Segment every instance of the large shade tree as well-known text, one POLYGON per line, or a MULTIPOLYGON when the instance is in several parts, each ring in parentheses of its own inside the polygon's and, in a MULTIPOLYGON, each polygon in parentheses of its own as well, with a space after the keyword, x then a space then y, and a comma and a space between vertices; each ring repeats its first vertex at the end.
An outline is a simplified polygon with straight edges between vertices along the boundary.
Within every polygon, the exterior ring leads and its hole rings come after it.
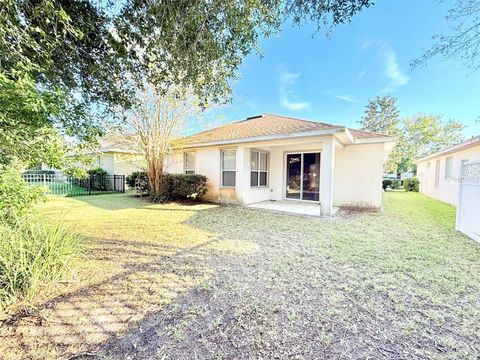
POLYGON ((122 2, 77 0, 5 0, 0 3, 0 90, 5 101, 0 104, 0 131, 6 132, 11 141, 0 144, 0 155, 5 163, 13 156, 29 158, 17 145, 17 141, 28 141, 39 131, 45 134, 45 128, 53 129, 80 141, 90 142, 99 132, 106 115, 94 116, 102 110, 132 107, 132 90, 147 82, 160 89, 170 89, 169 85, 192 88, 199 99, 217 101, 230 93, 230 84, 245 56, 255 50, 259 51, 259 38, 278 32, 286 18, 299 25, 306 21, 314 21, 320 29, 328 29, 333 26, 350 21, 356 13, 371 4, 371 0, 321 0, 313 2, 306 0, 246 0, 242 1, 224 0, 155 0, 151 1, 127 0, 122 2), (5 93, 12 88, 21 93, 26 81, 30 91, 20 100, 12 102, 5 93), (25 131, 14 133, 11 129, 17 125, 23 127, 25 131))
POLYGON ((458 121, 452 120, 445 121, 440 115, 422 114, 401 118, 397 103, 397 99, 389 95, 370 100, 366 106, 364 115, 360 122, 363 129, 397 137, 397 143, 385 165, 385 172, 390 173, 398 173, 415 171, 414 161, 423 156, 437 151, 445 147, 462 141, 464 125, 458 121))
MULTIPOLYGON (((374 99, 369 101, 365 108, 364 114, 360 122, 361 126, 363 129, 395 137, 400 140, 401 136, 401 120, 396 97, 389 95, 384 96, 378 96, 374 99)), ((385 165, 385 171, 388 173, 395 173, 399 172, 399 164, 401 161, 402 155, 399 141, 393 149, 387 162, 385 165)))
POLYGON ((138 91, 136 95, 137 100, 136 104, 128 113, 127 120, 120 129, 121 133, 120 138, 129 142, 130 148, 143 155, 145 162, 145 168, 149 183, 150 195, 155 201, 162 194, 162 178, 164 171, 164 165, 175 149, 181 148, 181 141, 187 128, 189 120, 200 115, 201 108, 198 101, 190 90, 182 89, 171 89, 167 91, 158 91, 152 86, 148 86, 142 91, 138 91))
POLYGON ((434 57, 438 56, 442 56, 446 58, 458 58, 464 61, 467 66, 474 72, 480 69, 480 1, 476 0, 456 0, 451 2, 452 6, 445 18, 445 23, 449 25, 448 30, 433 36, 434 43, 429 49, 425 50, 421 56, 413 60, 412 65, 417 66, 425 64, 434 57))

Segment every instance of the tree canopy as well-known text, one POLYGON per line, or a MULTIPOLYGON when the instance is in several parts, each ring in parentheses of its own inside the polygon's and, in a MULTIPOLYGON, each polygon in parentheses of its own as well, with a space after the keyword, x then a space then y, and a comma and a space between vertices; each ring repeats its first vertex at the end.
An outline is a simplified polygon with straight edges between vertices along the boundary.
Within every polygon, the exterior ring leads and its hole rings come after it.
MULTIPOLYGON (((132 90, 147 82, 154 85, 158 91, 168 91, 172 85, 191 88, 200 99, 213 101, 228 98, 231 84, 243 59, 253 51, 259 51, 259 38, 279 32, 283 21, 291 19, 296 26, 312 20, 322 30, 348 21, 359 11, 371 5, 372 0, 322 0, 313 2, 305 0, 246 0, 242 1, 222 0, 178 0, 154 1, 128 0, 123 2, 82 0, 5 0, 0 3, 0 54, 1 92, 14 88, 19 95, 28 80, 30 91, 22 97, 31 96, 24 104, 41 103, 40 107, 21 109, 23 101, 12 102, 4 93, 0 109, 1 131, 15 123, 22 127, 27 127, 21 140, 26 141, 40 128, 49 127, 82 141, 88 141, 97 135, 105 118, 103 110, 123 109, 132 107, 132 90), (27 113, 26 117, 15 117, 27 113)), ((20 133, 12 134, 9 138, 20 140, 20 133)), ((7 152, 15 152, 0 146, 1 155, 7 152)))
POLYGON ((364 114, 360 122, 363 129, 388 135, 395 135, 398 133, 400 121, 400 113, 397 104, 397 99, 391 95, 387 95, 382 97, 378 96, 374 100, 370 100, 366 106, 364 114))
POLYGON ((402 129, 402 135, 399 142, 399 149, 402 156, 399 165, 400 172, 413 170, 413 161, 430 154, 438 151, 450 145, 457 144, 463 140, 463 131, 466 125, 454 120, 449 120, 445 121, 441 115, 426 114, 426 115, 419 114, 414 116, 410 116, 404 119, 402 129))
POLYGON ((409 172, 414 170, 414 161, 421 157, 437 151, 445 147, 462 141, 464 125, 458 121, 452 120, 444 121, 442 116, 429 114, 419 114, 403 118, 400 117, 400 112, 397 105, 397 99, 390 95, 371 99, 366 106, 365 114, 360 122, 363 129, 395 136, 397 137, 397 143, 395 147, 392 151, 389 159, 385 165, 385 171, 391 173, 409 172))
POLYGON ((454 6, 449 10, 445 20, 449 25, 449 31, 437 34, 433 38, 434 42, 430 49, 426 50, 419 58, 413 60, 412 65, 416 66, 424 64, 432 58, 438 55, 448 58, 455 57, 462 59, 467 66, 471 68, 473 72, 480 69, 480 2, 477 0, 457 0, 452 2, 454 6))

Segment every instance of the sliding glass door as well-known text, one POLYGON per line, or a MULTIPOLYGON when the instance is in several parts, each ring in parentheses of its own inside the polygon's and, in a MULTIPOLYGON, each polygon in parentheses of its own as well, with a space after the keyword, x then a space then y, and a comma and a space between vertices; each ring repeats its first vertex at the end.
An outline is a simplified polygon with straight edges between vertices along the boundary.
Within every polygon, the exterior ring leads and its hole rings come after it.
POLYGON ((288 198, 301 200, 301 188, 302 166, 302 154, 287 154, 287 162, 286 197, 288 198))
POLYGON ((315 201, 319 201, 319 188, 320 166, 320 152, 314 153, 305 153, 287 154, 286 161, 286 198, 291 199, 315 201))

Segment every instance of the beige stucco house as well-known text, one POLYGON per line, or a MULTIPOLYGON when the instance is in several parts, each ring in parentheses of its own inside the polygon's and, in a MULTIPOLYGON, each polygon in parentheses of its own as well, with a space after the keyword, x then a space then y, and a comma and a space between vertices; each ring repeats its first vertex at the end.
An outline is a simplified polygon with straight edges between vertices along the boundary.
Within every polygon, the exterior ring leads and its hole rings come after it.
POLYGON ((474 161, 480 161, 480 136, 476 136, 466 141, 456 145, 448 147, 440 151, 425 157, 416 161, 417 169, 417 174, 420 184, 420 192, 429 196, 453 205, 457 205, 459 190, 459 182, 462 164, 474 161))
POLYGON ((95 166, 99 167, 107 171, 108 174, 113 175, 128 175, 136 171, 144 171, 145 167, 145 161, 141 153, 136 152, 125 148, 125 145, 111 141, 101 139, 99 141, 100 147, 95 153, 95 166))
POLYGON ((193 173, 206 175, 208 179, 208 189, 207 198, 214 201, 233 202, 247 205, 271 202, 316 204, 318 208, 318 215, 329 216, 333 214, 335 206, 345 206, 377 208, 382 207, 382 186, 383 166, 395 143, 395 139, 381 134, 352 129, 342 126, 270 114, 263 114, 186 137, 183 147, 167 160, 166 171, 172 173, 193 173))
MULTIPOLYGON (((98 142, 100 146, 94 151, 96 152, 88 154, 95 157, 93 167, 99 167, 107 171, 108 175, 124 175, 126 176, 136 171, 145 171, 145 160, 141 153, 127 149, 124 144, 104 139, 100 139, 98 142)), ((48 167, 48 166, 42 163, 41 168, 43 170, 53 170, 61 174, 61 170, 48 167)))

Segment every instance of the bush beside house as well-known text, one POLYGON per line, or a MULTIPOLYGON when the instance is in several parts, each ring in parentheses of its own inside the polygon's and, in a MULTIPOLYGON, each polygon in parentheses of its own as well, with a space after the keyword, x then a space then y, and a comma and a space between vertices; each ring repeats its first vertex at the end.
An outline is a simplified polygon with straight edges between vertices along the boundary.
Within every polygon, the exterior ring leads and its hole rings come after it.
POLYGON ((163 180, 166 193, 167 197, 171 199, 192 199, 194 200, 203 198, 207 191, 207 177, 202 175, 198 175, 172 174, 165 174, 163 180))
MULTIPOLYGON (((152 198, 154 201, 181 200, 201 200, 207 192, 207 177, 195 174, 164 174, 162 181, 162 193, 152 198)), ((126 184, 131 188, 135 188, 138 192, 144 195, 150 195, 148 178, 145 172, 135 172, 126 177, 126 184)))
POLYGON ((407 178, 409 179, 405 179, 404 182, 403 186, 405 191, 414 192, 419 192, 419 182, 418 178, 407 178))
POLYGON ((393 190, 400 189, 402 185, 400 180, 396 179, 384 179, 382 182, 382 187, 385 192, 388 188, 389 188, 393 190))
POLYGON ((135 189, 142 195, 148 195, 149 191, 149 184, 147 174, 144 172, 132 172, 131 174, 126 177, 126 182, 127 186, 131 189, 135 189))

